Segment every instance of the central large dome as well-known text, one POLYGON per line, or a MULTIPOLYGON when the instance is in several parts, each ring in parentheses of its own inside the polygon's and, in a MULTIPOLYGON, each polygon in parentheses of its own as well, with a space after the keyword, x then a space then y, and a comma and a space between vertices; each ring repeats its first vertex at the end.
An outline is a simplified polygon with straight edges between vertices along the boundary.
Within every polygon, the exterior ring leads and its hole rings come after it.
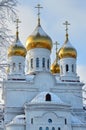
POLYGON ((26 49, 27 51, 35 48, 44 48, 50 50, 52 49, 52 41, 50 37, 45 33, 41 26, 42 25, 38 25, 32 34, 27 38, 26 45, 26 49))

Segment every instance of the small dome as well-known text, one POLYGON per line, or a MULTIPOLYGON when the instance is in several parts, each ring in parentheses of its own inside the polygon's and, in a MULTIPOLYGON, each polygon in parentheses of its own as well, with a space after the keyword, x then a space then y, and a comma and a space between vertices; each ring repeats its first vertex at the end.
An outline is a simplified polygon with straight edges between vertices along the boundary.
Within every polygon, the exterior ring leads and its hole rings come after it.
POLYGON ((24 46, 22 44, 18 38, 17 38, 16 42, 13 43, 15 44, 10 45, 10 47, 8 49, 8 57, 13 56, 21 56, 25 57, 26 55, 26 50, 24 46))
POLYGON ((52 48, 52 41, 50 37, 45 33, 41 26, 42 25, 38 25, 32 34, 27 38, 26 45, 26 49, 27 51, 32 49, 35 48, 45 48, 49 50, 53 49, 52 48))
POLYGON ((50 69, 52 74, 55 74, 60 73, 60 66, 59 65, 55 60, 53 64, 52 64, 50 69))
POLYGON ((72 58, 76 58, 77 56, 77 52, 75 48, 71 45, 68 38, 68 34, 66 34, 66 40, 64 44, 60 49, 58 53, 58 55, 59 59, 71 57, 72 58))

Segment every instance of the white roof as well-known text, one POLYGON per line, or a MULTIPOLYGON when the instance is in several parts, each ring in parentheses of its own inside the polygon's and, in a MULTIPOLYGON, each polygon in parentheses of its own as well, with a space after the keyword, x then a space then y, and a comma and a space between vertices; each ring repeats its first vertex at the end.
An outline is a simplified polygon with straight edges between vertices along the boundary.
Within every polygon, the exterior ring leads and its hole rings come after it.
POLYGON ((19 40, 14 40, 14 42, 10 45, 16 46, 14 45, 25 48, 21 41, 18 39, 19 40))
POLYGON ((36 36, 34 35, 40 34, 42 36, 48 36, 42 28, 41 26, 37 26, 33 33, 30 35, 36 36))
POLYGON ((66 44, 63 45, 63 47, 68 48, 74 48, 70 42, 68 38, 68 42, 67 40, 66 44))
POLYGON ((16 43, 18 46, 23 46, 23 45, 19 39, 16 43))
POLYGON ((23 115, 18 115, 15 117, 14 118, 9 124, 20 124, 25 123, 25 115, 21 114, 23 115))
POLYGON ((47 102, 60 104, 64 104, 62 100, 56 95, 50 92, 42 92, 38 94, 31 102, 32 103, 43 103, 47 102), (46 101, 46 95, 49 94, 50 94, 51 98, 51 101, 46 101))
POLYGON ((17 39, 17 42, 13 44, 21 47, 25 47, 24 46, 19 39, 18 41, 17 39))
POLYGON ((79 117, 74 116, 76 115, 71 115, 71 122, 74 124, 82 124, 82 122, 77 118, 79 117))
POLYGON ((26 75, 26 80, 30 82, 33 81, 33 80, 35 76, 33 75, 29 75, 31 74, 27 75, 29 74, 26 75))

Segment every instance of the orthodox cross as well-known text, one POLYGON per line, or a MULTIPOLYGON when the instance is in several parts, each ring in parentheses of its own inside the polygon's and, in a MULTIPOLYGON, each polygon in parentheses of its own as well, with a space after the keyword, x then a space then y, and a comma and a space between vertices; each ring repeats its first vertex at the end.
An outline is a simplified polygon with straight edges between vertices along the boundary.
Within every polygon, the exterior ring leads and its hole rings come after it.
POLYGON ((17 18, 14 22, 16 23, 16 40, 18 40, 19 39, 18 34, 19 34, 18 30, 19 26, 19 22, 20 23, 22 22, 18 19, 17 18))
POLYGON ((65 32, 66 30, 66 34, 68 34, 68 25, 69 25, 71 24, 67 22, 69 21, 64 21, 66 22, 62 24, 66 26, 65 32))
POLYGON ((18 19, 17 18, 14 22, 16 23, 16 29, 18 33, 19 23, 20 23, 22 22, 18 19))
POLYGON ((39 9, 38 10, 38 15, 37 13, 38 17, 38 25, 40 25, 40 9, 44 8, 39 5, 41 4, 38 4, 35 8, 39 9))

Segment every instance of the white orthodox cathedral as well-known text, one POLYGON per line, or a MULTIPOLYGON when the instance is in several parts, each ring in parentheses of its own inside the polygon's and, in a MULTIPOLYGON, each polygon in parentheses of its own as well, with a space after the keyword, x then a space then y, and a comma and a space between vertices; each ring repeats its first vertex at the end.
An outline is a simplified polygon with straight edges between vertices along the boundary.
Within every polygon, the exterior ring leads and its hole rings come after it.
MULTIPOLYGON (((25 48, 19 39, 19 36, 18 27, 17 25, 16 38, 13 44, 9 46, 8 51, 8 65, 7 78, 3 80, 2 85, 2 100, 3 98, 5 104, 1 105, 0 114, 0 130, 56 130, 86 130, 86 111, 83 107, 82 94, 82 88, 84 84, 80 81, 79 76, 78 76, 76 71, 77 65, 76 63, 77 59, 77 52, 70 42, 69 39, 67 28, 66 29, 66 36, 65 41, 62 47, 58 50, 56 54, 56 58, 53 64, 51 66, 51 61, 50 56, 53 44, 51 39, 42 28, 40 22, 40 17, 38 17, 38 24, 32 34, 28 37, 26 43, 26 44, 25 48), (25 74, 25 70, 26 68, 26 72, 25 74)), ((68 24, 67 20, 65 24, 66 28, 68 24)), ((17 23, 18 25, 18 20, 17 19, 17 23)))

